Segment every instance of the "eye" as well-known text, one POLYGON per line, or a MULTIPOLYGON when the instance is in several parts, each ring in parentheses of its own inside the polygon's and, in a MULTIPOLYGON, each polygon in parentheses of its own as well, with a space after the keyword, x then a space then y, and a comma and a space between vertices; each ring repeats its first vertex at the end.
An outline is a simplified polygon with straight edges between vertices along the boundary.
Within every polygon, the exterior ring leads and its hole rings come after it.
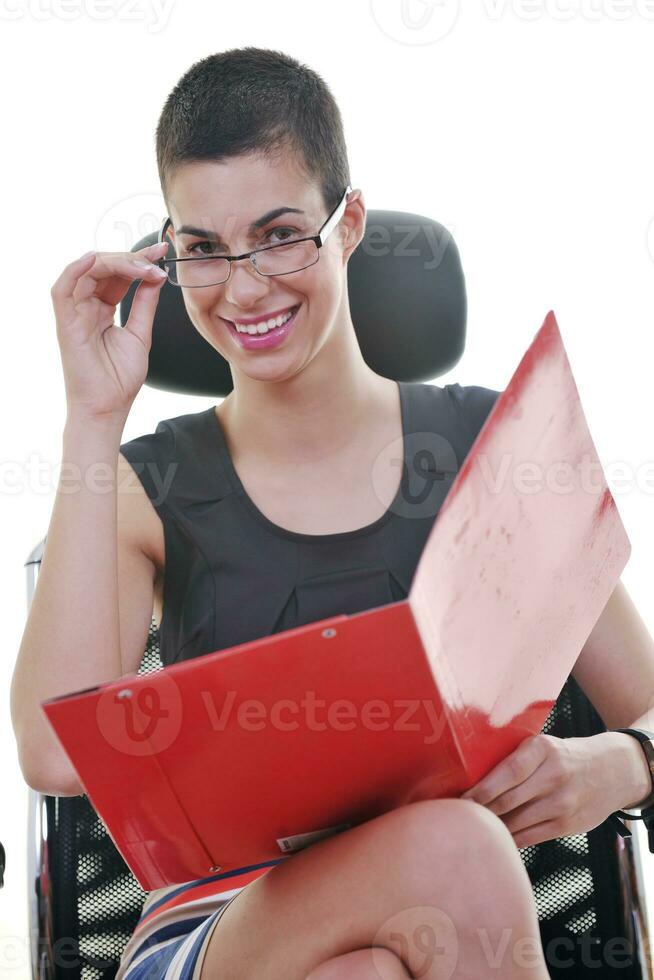
MULTIPOLYGON (((209 246, 210 250, 216 248, 216 244, 208 241, 203 241, 192 244, 187 250, 190 254, 194 253, 196 249, 198 249, 202 246, 209 246)), ((198 254, 205 255, 212 254, 210 252, 202 252, 198 254)))
MULTIPOLYGON (((283 226, 279 226, 272 229, 264 236, 267 239, 269 235, 276 233, 283 232, 289 232, 291 238, 294 235, 298 234, 298 230, 290 227, 283 226)), ((283 238, 282 241, 287 241, 289 238, 283 238)))
MULTIPOLYGON (((210 241, 201 241, 195 243, 186 249, 187 253, 203 256, 212 255, 217 251, 224 255, 225 251, 224 246, 210 241), (207 251, 202 250, 204 246, 208 247, 207 251)), ((288 241, 292 237, 299 234, 298 229, 288 226, 278 226, 266 232, 263 237, 263 241, 266 242, 270 239, 270 236, 284 233, 288 233, 287 237, 283 237, 278 241, 273 241, 272 244, 276 244, 288 241)))

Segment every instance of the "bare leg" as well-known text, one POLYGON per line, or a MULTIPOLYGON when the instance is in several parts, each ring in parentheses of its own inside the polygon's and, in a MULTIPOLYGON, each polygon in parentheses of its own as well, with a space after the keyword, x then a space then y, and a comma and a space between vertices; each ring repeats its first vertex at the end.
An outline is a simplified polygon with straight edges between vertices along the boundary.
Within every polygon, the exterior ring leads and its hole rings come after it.
MULTIPOLYGON (((502 821, 489 810, 469 800, 426 800, 401 807, 340 834, 315 843, 245 887, 221 917, 211 935, 200 979, 247 980, 302 980, 332 959, 363 948, 385 947, 399 959, 410 976, 430 980, 549 980, 540 940, 538 921, 529 879, 512 837, 502 821)), ((387 980, 380 966, 378 980, 387 980)))
POLYGON ((319 966, 308 975, 306 980, 408 980, 413 980, 412 975, 407 972, 400 959, 388 950, 382 947, 371 949, 358 950, 332 958, 319 966))

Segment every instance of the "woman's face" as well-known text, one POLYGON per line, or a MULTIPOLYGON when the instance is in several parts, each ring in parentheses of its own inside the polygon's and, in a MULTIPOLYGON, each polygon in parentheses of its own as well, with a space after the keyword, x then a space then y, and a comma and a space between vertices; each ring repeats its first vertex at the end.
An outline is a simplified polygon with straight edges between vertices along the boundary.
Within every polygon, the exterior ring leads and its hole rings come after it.
MULTIPOLYGON (((242 372, 253 378, 279 380, 293 376, 310 362, 331 336, 336 344, 349 325, 346 272, 347 260, 364 235, 365 213, 360 190, 349 194, 351 203, 319 252, 319 260, 307 268, 284 275, 262 276, 247 259, 232 263, 229 281, 200 288, 183 288, 185 307, 198 333, 230 363, 233 375, 242 372), (289 329, 267 334, 269 346, 259 346, 264 335, 247 333, 243 344, 233 326, 233 321, 266 319, 287 311, 295 311, 289 329)), ((293 154, 287 151, 273 162, 251 153, 220 162, 206 161, 185 164, 174 173, 167 196, 172 227, 168 232, 175 245, 176 256, 237 255, 294 238, 316 235, 328 216, 318 185, 308 182, 297 166, 293 154), (256 228, 249 227, 271 211, 285 210, 256 228), (210 232, 210 237, 179 231, 183 226, 210 232)))

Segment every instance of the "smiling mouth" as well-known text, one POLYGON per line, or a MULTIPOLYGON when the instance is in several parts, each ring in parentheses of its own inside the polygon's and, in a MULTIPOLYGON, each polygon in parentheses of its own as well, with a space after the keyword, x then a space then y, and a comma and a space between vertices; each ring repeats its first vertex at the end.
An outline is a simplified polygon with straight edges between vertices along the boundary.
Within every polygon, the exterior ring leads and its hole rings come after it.
POLYGON ((260 324, 267 324, 269 320, 262 319, 256 324, 241 324, 237 327, 235 322, 226 318, 222 318, 227 324, 239 334, 253 336, 264 336, 269 333, 271 333, 283 326, 295 315, 301 304, 298 304, 287 309, 283 314, 279 314, 273 319, 277 320, 281 317, 283 318, 281 322, 272 327, 268 327, 263 330, 258 329, 260 324))

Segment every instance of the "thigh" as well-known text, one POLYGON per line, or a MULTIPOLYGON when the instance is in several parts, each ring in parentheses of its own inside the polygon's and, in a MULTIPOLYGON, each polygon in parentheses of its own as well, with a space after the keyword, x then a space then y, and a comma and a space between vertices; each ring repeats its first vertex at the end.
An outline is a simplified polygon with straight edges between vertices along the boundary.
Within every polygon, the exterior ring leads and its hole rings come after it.
POLYGON ((467 888, 479 890, 478 867, 488 861, 495 842, 526 878, 518 853, 506 826, 487 809, 467 800, 427 800, 403 806, 332 837, 320 841, 292 856, 246 887, 234 898, 213 931, 206 949, 200 980, 300 980, 327 959, 374 944, 393 949, 383 927, 399 910, 441 901, 444 894, 454 891, 465 910, 467 888), (469 882, 463 865, 470 867, 469 882))

